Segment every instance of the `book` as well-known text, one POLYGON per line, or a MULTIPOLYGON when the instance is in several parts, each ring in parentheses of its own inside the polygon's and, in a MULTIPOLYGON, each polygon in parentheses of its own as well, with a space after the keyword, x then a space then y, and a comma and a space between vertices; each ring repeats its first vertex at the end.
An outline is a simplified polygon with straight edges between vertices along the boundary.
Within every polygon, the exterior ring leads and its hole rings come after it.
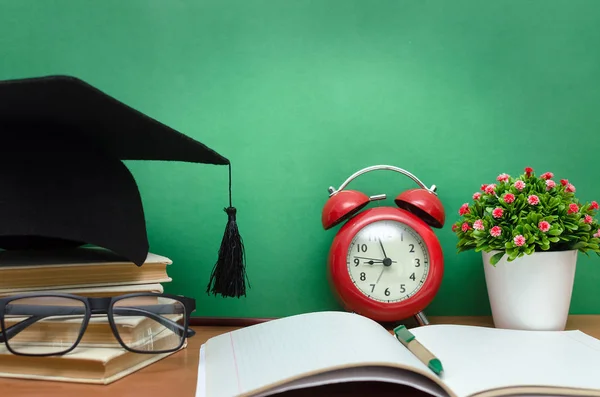
MULTIPOLYGON (((96 384, 109 384, 167 357, 177 352, 157 354, 143 354, 130 352, 122 348, 78 347, 71 352, 61 356, 55 356, 39 357, 14 355, 7 351, 3 343, 0 347, 0 378, 10 378, 53 381, 96 384)), ((41 346, 34 346, 35 351, 40 352, 41 346)), ((187 347, 187 340, 179 351, 187 347)))
POLYGON ((196 397, 244 396, 261 397, 291 390, 342 382, 374 381, 409 386, 435 397, 453 397, 527 395, 600 395, 600 341, 580 331, 525 331, 450 324, 426 325, 409 329, 415 338, 443 364, 443 372, 436 374, 389 331, 376 322, 357 314, 333 311, 326 311, 289 316, 225 333, 209 339, 201 347, 196 397))
POLYGON ((172 281, 167 272, 167 267, 173 262, 168 258, 155 254, 149 253, 145 263, 139 267, 132 262, 123 259, 108 250, 96 248, 83 247, 64 251, 0 251, 0 293, 9 293, 28 292, 34 290, 53 290, 65 288, 90 287, 101 287, 123 285, 161 283, 172 281))
POLYGON ((26 292, 41 292, 64 293, 93 298, 100 297, 110 297, 133 293, 143 292, 158 293, 163 293, 164 289, 163 285, 158 283, 151 283, 147 284, 140 284, 92 287, 68 288, 54 288, 50 289, 46 288, 42 289, 28 289, 28 291, 7 289, 0 291, 0 297, 4 297, 26 292))

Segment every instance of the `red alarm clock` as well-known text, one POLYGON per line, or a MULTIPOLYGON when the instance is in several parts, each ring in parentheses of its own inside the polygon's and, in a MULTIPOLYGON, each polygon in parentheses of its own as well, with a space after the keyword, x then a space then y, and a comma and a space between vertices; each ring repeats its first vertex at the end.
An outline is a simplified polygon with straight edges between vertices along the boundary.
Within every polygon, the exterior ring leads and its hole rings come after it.
POLYGON ((445 212, 436 192, 436 187, 427 188, 419 179, 406 170, 388 165, 375 165, 358 171, 352 175, 337 189, 329 188, 329 198, 322 211, 322 226, 327 230, 345 221, 335 236, 330 249, 328 260, 328 274, 330 285, 345 309, 365 316, 379 322, 396 322, 414 316, 420 325, 429 324, 423 311, 434 298, 441 284, 444 264, 441 245, 432 228, 442 228, 445 221, 445 212), (385 199, 385 194, 369 196, 356 190, 344 190, 347 185, 358 176, 374 170, 393 170, 409 177, 421 187, 401 192, 395 199, 396 206, 382 206, 363 210, 370 202, 385 199))

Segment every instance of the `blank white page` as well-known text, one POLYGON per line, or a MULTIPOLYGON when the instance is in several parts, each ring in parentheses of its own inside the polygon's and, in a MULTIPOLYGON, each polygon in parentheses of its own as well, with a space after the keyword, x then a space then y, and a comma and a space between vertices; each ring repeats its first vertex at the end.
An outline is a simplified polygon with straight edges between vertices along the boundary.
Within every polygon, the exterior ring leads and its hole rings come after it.
POLYGON ((327 369, 335 369, 358 365, 391 365, 401 363, 429 374, 430 370, 415 357, 392 335, 377 323, 364 317, 344 312, 318 312, 292 316, 240 329, 208 340, 206 344, 206 396, 213 397, 238 395, 261 390, 269 385, 291 381, 310 374, 315 374, 327 369))
POLYGON ((579 331, 526 331, 455 325, 430 325, 411 330, 418 340, 443 362, 444 372, 442 379, 458 396, 467 396, 490 389, 519 386, 547 386, 590 389, 600 389, 600 341, 579 331))

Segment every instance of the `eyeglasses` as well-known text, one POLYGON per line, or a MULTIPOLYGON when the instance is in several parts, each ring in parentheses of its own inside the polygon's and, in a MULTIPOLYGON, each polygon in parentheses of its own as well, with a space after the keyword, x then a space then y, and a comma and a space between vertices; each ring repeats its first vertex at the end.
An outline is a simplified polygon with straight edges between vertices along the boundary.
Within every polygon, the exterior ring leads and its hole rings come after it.
POLYGON ((82 339, 88 326, 104 326, 108 323, 116 340, 125 349, 134 353, 157 354, 177 351, 182 347, 186 339, 195 335, 195 331, 189 328, 190 314, 195 311, 195 300, 191 298, 167 294, 147 293, 135 293, 105 298, 92 298, 60 293, 27 293, 0 298, 0 342, 4 342, 8 350, 13 354, 27 356, 42 356, 63 355, 75 349, 82 339))

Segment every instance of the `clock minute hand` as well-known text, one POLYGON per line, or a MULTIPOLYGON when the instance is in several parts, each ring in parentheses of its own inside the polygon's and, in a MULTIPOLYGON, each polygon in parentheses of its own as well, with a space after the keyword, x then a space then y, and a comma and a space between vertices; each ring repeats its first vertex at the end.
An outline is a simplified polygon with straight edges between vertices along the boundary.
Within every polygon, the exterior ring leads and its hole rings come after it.
POLYGON ((378 238, 379 243, 384 256, 386 258, 388 257, 385 251, 384 247, 382 243, 381 238, 378 238))

